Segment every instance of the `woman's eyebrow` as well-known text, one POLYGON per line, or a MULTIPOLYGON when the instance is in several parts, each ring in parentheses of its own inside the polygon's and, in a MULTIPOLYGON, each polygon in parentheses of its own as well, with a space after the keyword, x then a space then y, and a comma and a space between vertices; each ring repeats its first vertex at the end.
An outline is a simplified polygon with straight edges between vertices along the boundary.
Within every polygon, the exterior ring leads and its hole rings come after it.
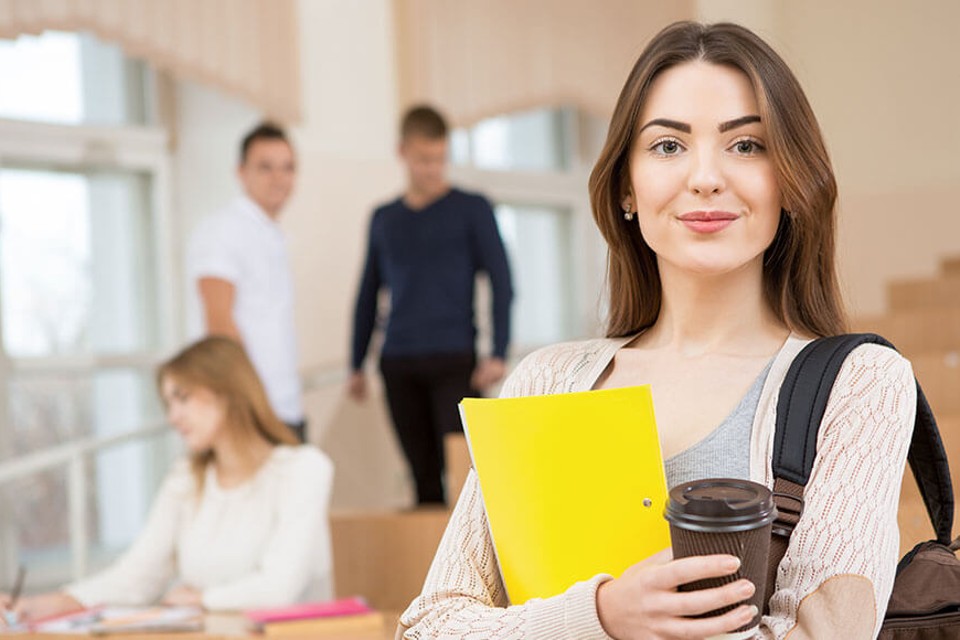
POLYGON ((721 123, 718 127, 719 132, 723 133, 748 124, 757 123, 761 122, 760 116, 756 115, 748 115, 721 123))
POLYGON ((685 133, 690 133, 692 129, 690 124, 662 118, 657 118, 648 122, 637 132, 638 134, 647 128, 653 126, 661 126, 678 130, 685 133))
MULTIPOLYGON (((686 133, 691 133, 692 129, 691 124, 664 118, 657 118, 648 122, 639 129, 638 134, 651 126, 660 126, 677 130, 686 133)), ((747 115, 735 119, 720 123, 718 127, 719 132, 723 133, 742 126, 749 124, 762 122, 760 116, 756 115, 747 115)))

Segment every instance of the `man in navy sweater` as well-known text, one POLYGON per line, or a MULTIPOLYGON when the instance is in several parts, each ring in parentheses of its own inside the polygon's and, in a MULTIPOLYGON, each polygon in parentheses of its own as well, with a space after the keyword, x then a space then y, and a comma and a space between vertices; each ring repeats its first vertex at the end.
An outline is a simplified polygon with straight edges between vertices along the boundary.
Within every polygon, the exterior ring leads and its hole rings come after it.
POLYGON ((403 196, 376 209, 370 225, 366 260, 355 307, 350 395, 361 401, 368 393, 362 366, 378 316, 378 294, 383 288, 390 292, 390 304, 380 362, 388 403, 395 430, 414 477, 418 504, 443 503, 444 434, 462 430, 457 405, 463 397, 475 396, 505 376, 505 358, 509 340, 512 291, 509 266, 490 203, 484 197, 456 189, 447 182, 447 127, 441 115, 430 107, 422 106, 408 110, 401 123, 400 156, 407 169, 408 185, 403 196), (478 362, 475 349, 474 284, 478 271, 488 274, 492 287, 493 353, 478 362))

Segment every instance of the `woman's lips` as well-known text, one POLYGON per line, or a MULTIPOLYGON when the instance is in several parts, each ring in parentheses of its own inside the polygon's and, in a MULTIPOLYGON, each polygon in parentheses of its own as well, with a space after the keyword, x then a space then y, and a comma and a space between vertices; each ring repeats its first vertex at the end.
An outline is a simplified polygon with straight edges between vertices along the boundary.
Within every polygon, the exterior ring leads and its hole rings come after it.
POLYGON ((721 211, 694 211, 678 216, 679 220, 692 231, 705 234, 718 232, 727 227, 739 218, 737 214, 721 211))

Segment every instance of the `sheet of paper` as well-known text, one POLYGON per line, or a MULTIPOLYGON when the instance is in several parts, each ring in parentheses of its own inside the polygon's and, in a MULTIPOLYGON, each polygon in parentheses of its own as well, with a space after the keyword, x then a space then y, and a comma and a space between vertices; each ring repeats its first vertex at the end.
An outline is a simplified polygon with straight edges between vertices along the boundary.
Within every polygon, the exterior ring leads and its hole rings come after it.
POLYGON ((46 621, 33 626, 32 631, 44 633, 75 634, 108 634, 138 631, 182 631, 202 629, 202 610, 196 607, 100 607, 46 621))

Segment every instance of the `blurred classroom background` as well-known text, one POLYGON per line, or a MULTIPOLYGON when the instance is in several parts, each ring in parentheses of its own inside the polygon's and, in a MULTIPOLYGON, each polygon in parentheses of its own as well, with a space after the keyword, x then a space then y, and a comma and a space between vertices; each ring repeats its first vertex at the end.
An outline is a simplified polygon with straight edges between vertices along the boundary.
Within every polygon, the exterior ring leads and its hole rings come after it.
MULTIPOLYGON (((239 136, 265 116, 289 126, 299 161, 298 188, 281 221, 291 241, 299 344, 310 438, 337 464, 333 501, 336 568, 344 594, 375 588, 374 605, 398 609, 418 588, 447 516, 444 511, 406 512, 412 488, 379 395, 361 406, 344 396, 353 303, 371 208, 398 193, 404 181, 396 155, 398 114, 412 102, 427 101, 442 109, 456 128, 451 138, 452 181, 493 198, 515 277, 512 360, 548 343, 602 335, 605 250, 590 217, 586 183, 619 88, 647 39, 673 20, 734 21, 754 29, 779 51, 799 76, 823 128, 839 181, 840 272, 856 328, 882 331, 911 358, 941 422, 955 465, 960 465, 960 225, 956 192, 960 179, 960 79, 954 30, 960 19, 960 2, 936 0, 910 4, 889 0, 593 0, 3 0, 0 11, 0 579, 7 584, 21 562, 29 565, 31 590, 54 586, 102 566, 133 541, 163 473, 180 451, 156 398, 153 366, 183 343, 198 314, 184 274, 184 243, 198 221, 238 193, 234 174, 239 136)), ((906 482, 902 525, 906 542, 927 534, 913 488, 906 482)), ((461 448, 452 465, 450 486, 456 485, 468 463, 461 448)), ((478 305, 489 304, 481 286, 478 305)))

